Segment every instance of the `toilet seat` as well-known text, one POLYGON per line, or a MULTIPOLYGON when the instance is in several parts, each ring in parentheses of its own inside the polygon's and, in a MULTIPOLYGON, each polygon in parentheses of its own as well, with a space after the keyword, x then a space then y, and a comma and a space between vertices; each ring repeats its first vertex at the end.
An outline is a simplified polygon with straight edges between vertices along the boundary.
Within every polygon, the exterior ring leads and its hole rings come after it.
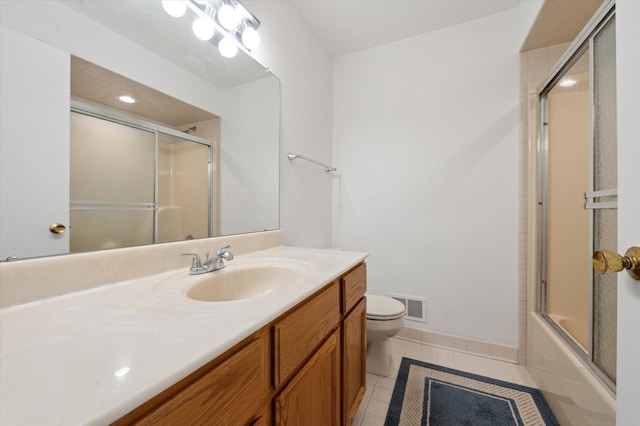
POLYGON ((403 304, 393 298, 375 295, 367 295, 367 320, 387 321, 397 319, 403 317, 405 313, 405 308, 403 304))

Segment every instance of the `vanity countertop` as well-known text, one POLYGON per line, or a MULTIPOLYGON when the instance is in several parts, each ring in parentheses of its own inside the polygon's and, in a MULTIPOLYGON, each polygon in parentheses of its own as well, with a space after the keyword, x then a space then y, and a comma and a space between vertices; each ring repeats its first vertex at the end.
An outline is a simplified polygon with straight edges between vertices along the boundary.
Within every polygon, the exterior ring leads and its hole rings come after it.
POLYGON ((53 424, 107 424, 119 418, 221 354, 363 260, 367 254, 337 250, 296 248, 282 246, 235 257, 240 262, 264 259, 282 259, 294 262, 304 262, 308 267, 303 279, 294 286, 242 301, 220 302, 198 302, 179 294, 171 295, 157 290, 172 277, 189 272, 182 269, 104 286, 0 310, 0 424, 14 425, 53 424))

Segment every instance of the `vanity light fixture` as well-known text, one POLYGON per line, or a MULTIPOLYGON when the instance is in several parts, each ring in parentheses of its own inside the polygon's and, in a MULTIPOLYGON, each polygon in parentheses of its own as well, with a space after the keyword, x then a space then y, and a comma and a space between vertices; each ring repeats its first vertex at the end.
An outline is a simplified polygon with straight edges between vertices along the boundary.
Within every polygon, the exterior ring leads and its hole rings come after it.
POLYGON ((180 17, 184 15, 186 11, 186 7, 185 3, 181 0, 163 0, 162 5, 167 14, 173 17, 180 17))
POLYGON ((136 102, 136 99, 130 96, 126 95, 122 95, 118 97, 119 100, 125 103, 127 103, 132 104, 136 102))
POLYGON ((210 40, 214 36, 215 32, 214 26, 205 18, 200 17, 200 18, 195 19, 192 25, 192 29, 195 35, 200 39, 204 41, 210 40))
POLYGON ((220 24, 227 30, 231 31, 235 29, 238 25, 240 21, 237 11, 231 5, 227 4, 223 4, 220 8, 217 13, 217 17, 220 24))
POLYGON ((254 49, 258 47, 260 43, 260 39, 259 35, 256 30, 252 27, 248 26, 244 30, 242 34, 242 42, 247 49, 254 49))
POLYGON ((222 56, 229 58, 234 57, 239 49, 249 52, 260 45, 260 37, 257 30, 261 22, 253 15, 237 0, 163 0, 162 3, 165 10, 170 16, 178 17, 183 16, 187 8, 193 11, 197 17, 192 26, 194 33, 199 39, 208 40, 217 45, 222 56), (185 9, 179 15, 177 11, 181 7, 185 9), (180 7, 176 3, 180 3, 180 7))
POLYGON ((223 57, 230 58, 234 57, 237 53, 238 49, 236 43, 231 39, 227 37, 219 41, 218 48, 220 53, 223 57))

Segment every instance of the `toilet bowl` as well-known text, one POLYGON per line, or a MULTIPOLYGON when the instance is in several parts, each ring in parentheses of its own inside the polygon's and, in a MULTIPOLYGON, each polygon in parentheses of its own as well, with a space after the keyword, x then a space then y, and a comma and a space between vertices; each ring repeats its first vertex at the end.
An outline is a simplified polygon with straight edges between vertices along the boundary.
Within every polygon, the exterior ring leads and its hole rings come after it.
POLYGON ((402 303, 394 299, 387 297, 375 295, 367 295, 367 372, 382 376, 389 376, 393 368, 391 342, 391 337, 395 336, 404 325, 404 320, 405 308, 402 303))

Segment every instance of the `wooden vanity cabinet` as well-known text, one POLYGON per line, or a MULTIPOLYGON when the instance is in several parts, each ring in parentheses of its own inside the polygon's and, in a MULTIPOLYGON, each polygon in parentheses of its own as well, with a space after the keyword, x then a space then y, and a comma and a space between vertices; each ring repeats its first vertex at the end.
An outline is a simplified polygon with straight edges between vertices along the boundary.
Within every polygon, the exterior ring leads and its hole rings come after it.
POLYGON ((288 379, 294 371, 298 369, 302 364, 331 332, 339 326, 340 316, 340 287, 338 282, 334 281, 319 293, 279 321, 273 326, 274 344, 274 386, 277 387, 288 379))
POLYGON ((366 300, 364 296, 366 289, 366 265, 363 263, 347 274, 341 279, 343 307, 343 315, 341 331, 342 343, 342 424, 351 425, 360 405, 366 390, 366 300))
POLYGON ((363 262, 338 279, 328 284, 315 294, 200 369, 115 422, 114 425, 174 425, 178 424, 236 426, 326 426, 351 425, 363 397, 366 383, 366 301, 364 294, 366 287, 366 268, 363 262))
POLYGON ((270 335, 265 332, 258 332, 243 346, 214 367, 206 366, 176 384, 114 423, 116 425, 174 425, 178 424, 199 425, 227 425, 270 424, 270 409, 266 423, 259 423, 264 415, 264 407, 268 404, 271 393, 270 362, 270 335))
POLYGON ((342 388, 343 410, 342 414, 345 425, 350 425, 353 421, 364 395, 366 388, 366 300, 363 298, 351 312, 344 318, 342 328, 342 388))

